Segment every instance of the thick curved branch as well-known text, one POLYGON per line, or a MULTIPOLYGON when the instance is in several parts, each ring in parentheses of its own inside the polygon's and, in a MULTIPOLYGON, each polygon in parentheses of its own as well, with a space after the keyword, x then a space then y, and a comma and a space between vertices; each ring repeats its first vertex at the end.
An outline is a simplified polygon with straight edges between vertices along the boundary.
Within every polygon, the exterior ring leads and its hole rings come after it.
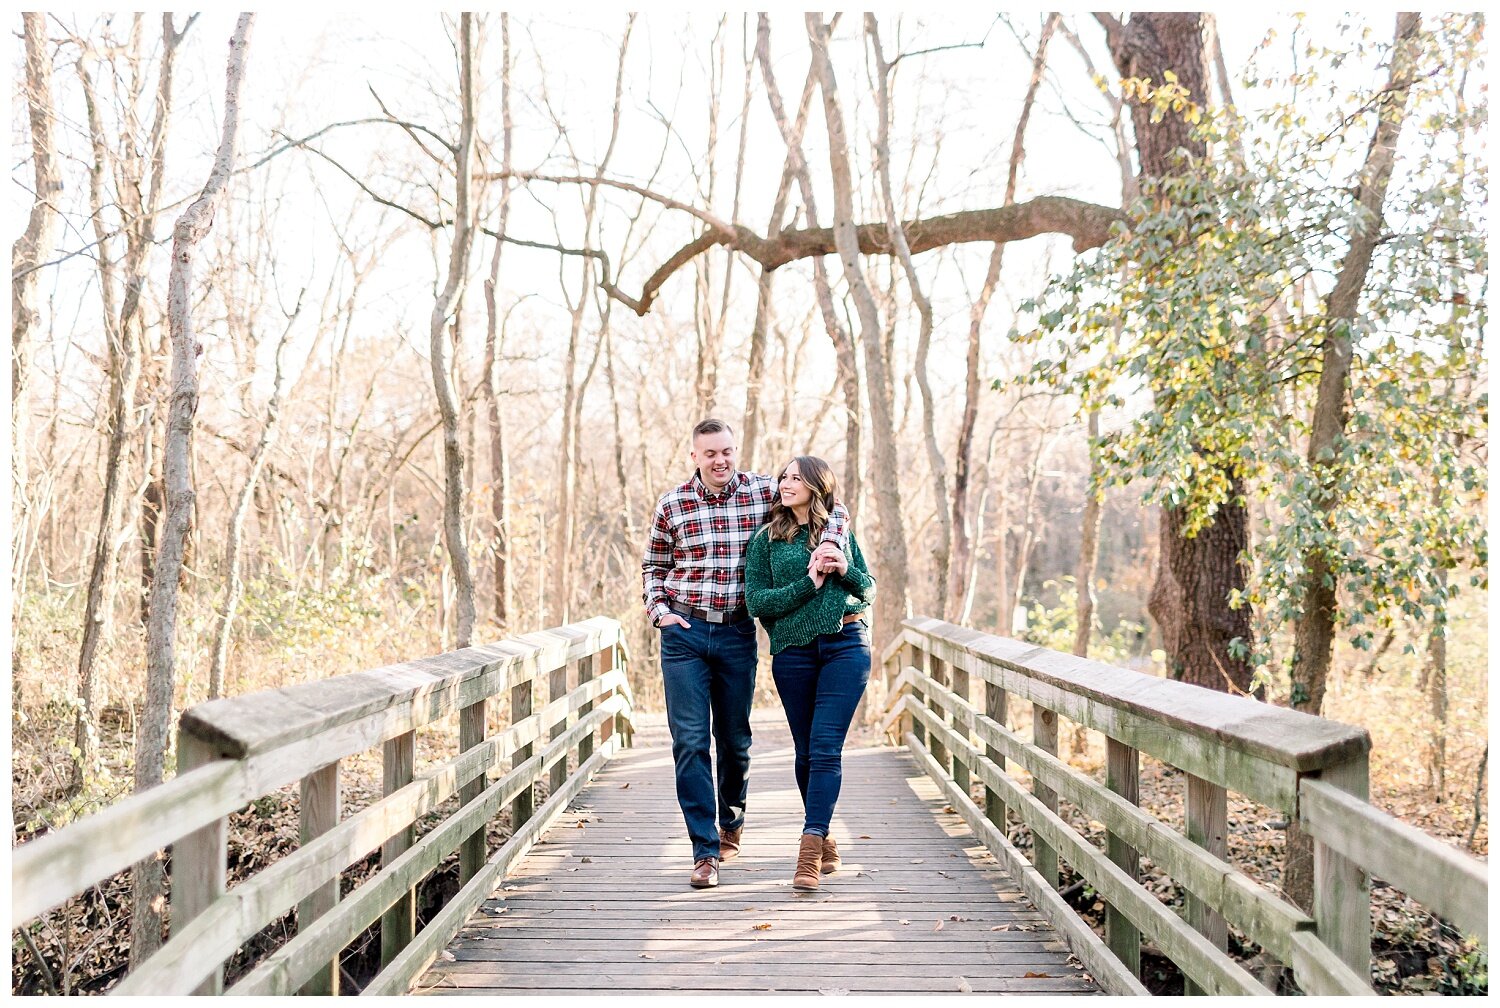
MULTIPOLYGON (((1112 226, 1125 220, 1124 211, 1066 197, 1044 196, 1021 203, 988 209, 965 211, 905 222, 901 226, 913 254, 967 242, 1000 243, 1023 240, 1045 234, 1065 234, 1071 236, 1075 253, 1102 246, 1111 236, 1112 226)), ((648 313, 658 292, 674 272, 700 253, 718 244, 742 253, 770 271, 797 260, 837 253, 831 227, 783 231, 768 240, 737 224, 729 233, 716 229, 705 232, 676 252, 646 280, 640 299, 619 298, 640 316, 648 313)), ((888 226, 884 221, 859 225, 856 229, 861 254, 894 255, 888 226)))

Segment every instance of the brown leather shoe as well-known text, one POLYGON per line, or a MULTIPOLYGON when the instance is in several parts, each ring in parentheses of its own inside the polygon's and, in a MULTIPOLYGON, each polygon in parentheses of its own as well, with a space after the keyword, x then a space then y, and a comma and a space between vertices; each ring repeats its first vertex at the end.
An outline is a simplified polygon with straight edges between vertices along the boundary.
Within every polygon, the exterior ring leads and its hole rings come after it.
POLYGON ((794 889, 800 891, 815 891, 819 888, 822 850, 824 838, 814 833, 804 833, 801 838, 798 857, 792 883, 794 889))
POLYGON ((709 857, 698 860, 690 877, 690 885, 695 888, 709 888, 719 885, 718 858, 709 857))
POLYGON ((740 843, 743 827, 731 830, 719 829, 720 849, 720 862, 726 862, 737 856, 740 851, 740 843))
POLYGON ((821 855, 821 874, 831 874, 838 871, 841 863, 841 859, 834 839, 831 836, 824 838, 821 855))

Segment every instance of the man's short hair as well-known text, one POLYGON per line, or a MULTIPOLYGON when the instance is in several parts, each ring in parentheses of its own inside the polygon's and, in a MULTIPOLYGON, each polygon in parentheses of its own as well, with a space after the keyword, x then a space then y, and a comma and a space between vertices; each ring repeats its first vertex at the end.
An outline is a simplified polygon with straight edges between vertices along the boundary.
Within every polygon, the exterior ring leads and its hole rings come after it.
POLYGON ((714 418, 708 418, 699 422, 693 429, 693 437, 722 432, 734 433, 732 427, 724 421, 714 418))

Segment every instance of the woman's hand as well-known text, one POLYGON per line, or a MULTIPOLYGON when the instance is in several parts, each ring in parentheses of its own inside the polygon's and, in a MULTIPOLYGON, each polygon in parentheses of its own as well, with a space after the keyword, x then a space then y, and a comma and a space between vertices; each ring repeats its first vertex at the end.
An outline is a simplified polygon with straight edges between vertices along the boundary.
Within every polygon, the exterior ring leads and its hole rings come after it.
POLYGON ((816 588, 820 589, 823 585, 826 575, 819 565, 815 564, 812 569, 809 570, 808 575, 813 581, 816 588))
POLYGON ((825 574, 831 572, 836 573, 841 576, 847 571, 848 561, 844 554, 833 544, 829 542, 824 542, 814 551, 810 564, 810 569, 815 568, 825 574))

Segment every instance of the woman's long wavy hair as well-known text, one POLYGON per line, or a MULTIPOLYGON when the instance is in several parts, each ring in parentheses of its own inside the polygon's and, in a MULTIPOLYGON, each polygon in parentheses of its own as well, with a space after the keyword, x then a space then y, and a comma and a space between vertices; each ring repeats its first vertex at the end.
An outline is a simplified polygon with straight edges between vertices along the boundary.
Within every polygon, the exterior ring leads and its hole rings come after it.
MULTIPOLYGON (((797 464, 801 479, 811 492, 808 543, 810 547, 819 542, 835 502, 836 479, 830 465, 820 458, 811 456, 797 456, 786 465, 777 476, 777 487, 793 462, 797 464)), ((779 492, 772 506, 769 521, 769 536, 774 541, 792 541, 801 527, 792 509, 781 502, 779 492)))

